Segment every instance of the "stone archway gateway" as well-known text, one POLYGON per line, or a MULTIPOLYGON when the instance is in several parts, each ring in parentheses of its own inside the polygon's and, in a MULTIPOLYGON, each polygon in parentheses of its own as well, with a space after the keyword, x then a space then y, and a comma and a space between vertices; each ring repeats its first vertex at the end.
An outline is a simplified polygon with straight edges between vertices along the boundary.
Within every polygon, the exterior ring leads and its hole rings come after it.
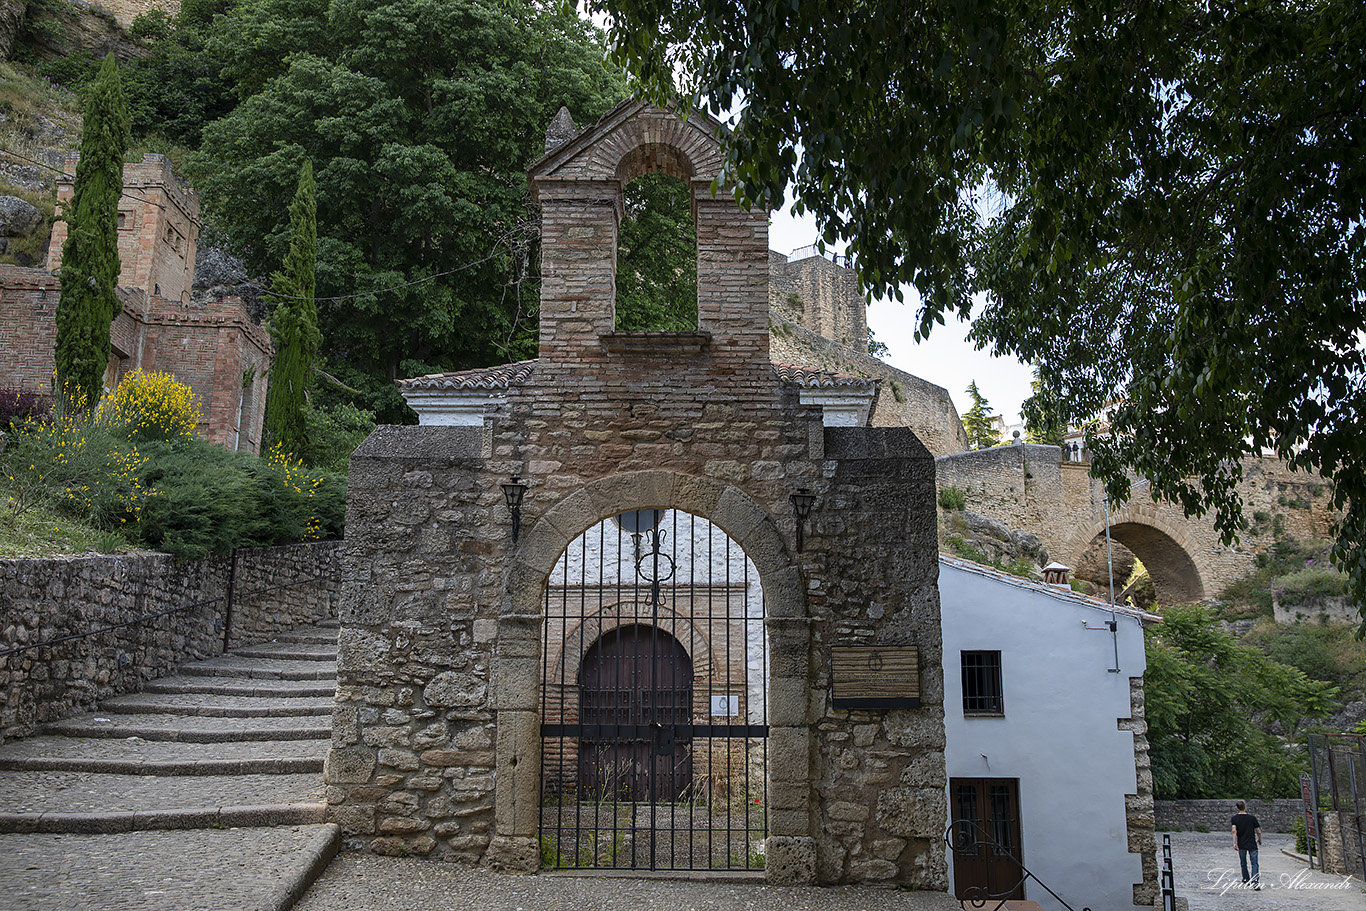
MULTIPOLYGON (((719 720, 696 702, 702 682, 720 695, 767 704, 761 855, 766 879, 775 882, 889 882, 929 890, 946 889, 944 744, 933 460, 907 429, 833 426, 808 391, 871 395, 865 381, 773 366, 769 361, 767 214, 742 210, 724 189, 712 196, 722 159, 716 122, 627 101, 583 132, 557 121, 560 140, 531 170, 531 185, 542 212, 543 249, 539 357, 529 362, 408 380, 401 386, 425 425, 379 428, 352 456, 334 743, 326 766, 330 818, 378 853, 422 855, 531 873, 553 851, 544 826, 550 763, 569 752, 568 745, 549 748, 549 695, 583 685, 583 667, 595 643, 643 635, 676 641, 693 665, 692 704, 667 718, 640 715, 644 724, 669 724, 693 737, 719 720), (743 637, 761 644, 763 664, 742 682, 716 658, 722 635, 678 599, 594 591, 592 605, 554 622, 555 569, 584 532, 641 509, 690 516, 723 534, 750 560, 763 605, 743 637), (698 331, 679 333, 615 331, 613 294, 622 185, 652 168, 688 178, 698 238, 698 331), (871 653, 917 671, 879 685, 874 699, 860 677, 871 653), (800 549, 792 496, 801 490, 816 496, 800 549), (527 488, 515 527, 500 487, 515 477, 527 488)), ((658 844, 662 825, 658 811, 649 830, 658 844)))

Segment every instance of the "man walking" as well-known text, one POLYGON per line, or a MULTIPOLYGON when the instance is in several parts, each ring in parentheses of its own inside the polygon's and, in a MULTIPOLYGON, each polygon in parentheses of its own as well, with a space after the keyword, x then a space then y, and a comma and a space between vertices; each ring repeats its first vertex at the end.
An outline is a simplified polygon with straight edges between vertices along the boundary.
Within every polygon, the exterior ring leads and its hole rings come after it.
POLYGON ((1238 800, 1235 805, 1237 812, 1231 819, 1231 830, 1239 858, 1243 883, 1251 882, 1253 890, 1260 890, 1258 853, 1262 840, 1260 825, 1254 814, 1247 813, 1245 800, 1238 800))

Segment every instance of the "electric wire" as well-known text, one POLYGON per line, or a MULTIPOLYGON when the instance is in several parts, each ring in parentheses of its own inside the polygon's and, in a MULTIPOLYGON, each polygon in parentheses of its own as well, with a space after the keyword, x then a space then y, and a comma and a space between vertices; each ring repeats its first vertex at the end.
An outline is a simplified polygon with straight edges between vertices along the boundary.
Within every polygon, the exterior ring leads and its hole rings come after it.
MULTIPOLYGON (((75 176, 55 166, 28 157, 9 149, 0 149, 3 153, 28 163, 54 172, 74 182, 75 176)), ((165 205, 121 191, 120 196, 155 206, 161 210, 166 211, 165 205)), ((195 226, 203 226, 197 220, 195 226)))
MULTIPOLYGON (((500 257, 503 253, 494 253, 482 259, 419 279, 384 288, 342 295, 305 297, 278 293, 252 281, 244 281, 241 285, 253 288, 265 295, 276 298, 290 300, 340 301, 382 294, 425 283, 470 269, 500 257)), ((0 152, 29 163, 55 172, 74 181, 74 176, 59 168, 28 157, 8 149, 0 149, 0 152)), ((151 204, 165 211, 164 205, 122 191, 119 195, 141 202, 151 204)), ((196 226, 202 227, 202 223, 195 221, 196 226)))

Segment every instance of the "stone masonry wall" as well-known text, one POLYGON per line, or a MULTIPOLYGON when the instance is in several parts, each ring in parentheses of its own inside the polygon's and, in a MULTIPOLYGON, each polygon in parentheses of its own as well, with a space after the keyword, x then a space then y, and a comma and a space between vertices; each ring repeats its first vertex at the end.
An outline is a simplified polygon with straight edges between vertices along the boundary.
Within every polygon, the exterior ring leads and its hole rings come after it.
POLYGON ((965 451, 968 444, 958 415, 947 390, 889 365, 866 354, 866 350, 842 346, 774 312, 771 316, 772 332, 770 343, 770 355, 774 363, 801 367, 826 372, 851 374, 880 380, 879 387, 870 418, 870 425, 880 427, 909 427, 935 457, 965 451))
MULTIPOLYGON (((228 556, 185 562, 162 554, 0 560, 0 652, 80 635, 73 639, 0 656, 0 741, 31 734, 41 725, 93 707, 100 699, 140 690, 144 682, 169 674, 182 664, 221 653, 230 563, 228 556), (195 606, 143 623, 82 637, 86 633, 189 605, 195 606)), ((332 615, 337 586, 338 542, 238 551, 232 629, 234 645, 267 640, 282 631, 332 615), (255 594, 260 589, 306 580, 308 584, 255 594)))
POLYGON ((924 889, 945 889, 943 718, 931 456, 909 431, 879 428, 823 429, 819 409, 800 406, 797 387, 780 384, 769 361, 767 219, 708 189, 721 160, 713 125, 628 101, 532 167, 533 190, 542 207, 543 265, 540 362, 479 427, 381 427, 352 455, 336 710, 327 771, 329 817, 379 853, 424 855, 528 873, 539 868, 541 614, 548 576, 571 540, 596 522, 636 508, 676 509, 711 520, 752 558, 763 584, 770 654, 766 877, 777 882, 875 880, 924 889), (612 293, 620 186, 652 159, 691 179, 698 240, 698 333, 614 332, 612 293), (828 709, 830 646, 838 641, 920 645, 923 706, 913 710, 840 714, 828 709), (796 553, 791 494, 804 486, 818 496, 803 554, 796 553), (499 484, 515 474, 529 485, 515 545, 499 484))
POLYGON ((1130 717, 1118 721, 1119 729, 1133 731, 1136 784, 1135 793, 1125 795, 1128 850, 1141 856, 1143 881, 1133 885, 1133 903, 1137 906, 1150 906, 1160 896, 1160 889, 1155 828, 1154 788, 1146 720, 1144 682, 1142 677, 1130 677, 1130 717))
MULTIPOLYGON (((1155 804, 1156 829, 1166 831, 1197 831, 1203 826, 1214 832, 1226 832, 1230 827, 1229 820, 1236 811, 1233 805, 1236 798, 1195 800, 1157 800, 1155 804)), ((1303 817, 1304 803, 1298 799, 1279 799, 1275 800, 1246 800, 1248 812, 1256 816, 1264 833, 1292 832, 1295 820, 1303 817)))
POLYGON ((936 483, 939 490, 956 487, 966 492, 966 509, 1000 520, 1012 529, 1030 531, 1040 538, 1051 557, 1055 557, 1069 530, 1065 515, 1064 491, 1057 447, 1015 444, 942 456, 936 459, 936 483))
POLYGON ((859 287, 856 273, 851 269, 838 265, 822 256, 814 255, 791 261, 785 256, 770 250, 769 294, 771 311, 786 320, 798 324, 841 347, 861 351, 867 351, 866 300, 859 287))

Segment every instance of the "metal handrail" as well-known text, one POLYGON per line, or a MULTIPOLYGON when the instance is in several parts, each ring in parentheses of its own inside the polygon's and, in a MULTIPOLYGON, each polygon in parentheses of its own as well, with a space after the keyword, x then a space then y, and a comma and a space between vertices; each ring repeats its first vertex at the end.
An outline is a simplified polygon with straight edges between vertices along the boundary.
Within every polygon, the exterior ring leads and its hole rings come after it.
POLYGON ((1160 880, 1161 884, 1161 896, 1163 911, 1175 911, 1176 905, 1176 899, 1174 881, 1174 874, 1171 850, 1170 834, 1164 833, 1162 850, 1163 856, 1163 863, 1160 880))
MULTIPOLYGON (((945 840, 952 853, 976 853, 980 848, 987 847, 1002 855, 1008 856, 1020 870, 1022 875, 1014 884, 1004 891, 992 893, 981 887, 973 886, 963 890, 965 894, 960 903, 963 908, 984 909, 992 900, 997 903, 991 911, 1000 911, 1010 899, 1011 895, 1028 881, 1033 880, 1068 911, 1076 910, 1025 866, 1019 858, 1005 846, 997 842, 977 821, 957 820, 950 823, 945 833, 945 840), (953 836, 958 827, 969 825, 975 830, 973 843, 960 847, 953 836)), ((1089 905, 1081 911, 1090 911, 1089 905)))
MULTIPOLYGON (((0 650, 0 660, 33 649, 53 646, 67 642, 90 637, 138 625, 170 615, 228 600, 235 596, 230 582, 229 591, 224 595, 171 608, 131 620, 61 637, 0 650)), ((236 597, 249 597, 280 589, 313 583, 330 577, 321 575, 309 578, 267 587, 236 595, 236 597)))

